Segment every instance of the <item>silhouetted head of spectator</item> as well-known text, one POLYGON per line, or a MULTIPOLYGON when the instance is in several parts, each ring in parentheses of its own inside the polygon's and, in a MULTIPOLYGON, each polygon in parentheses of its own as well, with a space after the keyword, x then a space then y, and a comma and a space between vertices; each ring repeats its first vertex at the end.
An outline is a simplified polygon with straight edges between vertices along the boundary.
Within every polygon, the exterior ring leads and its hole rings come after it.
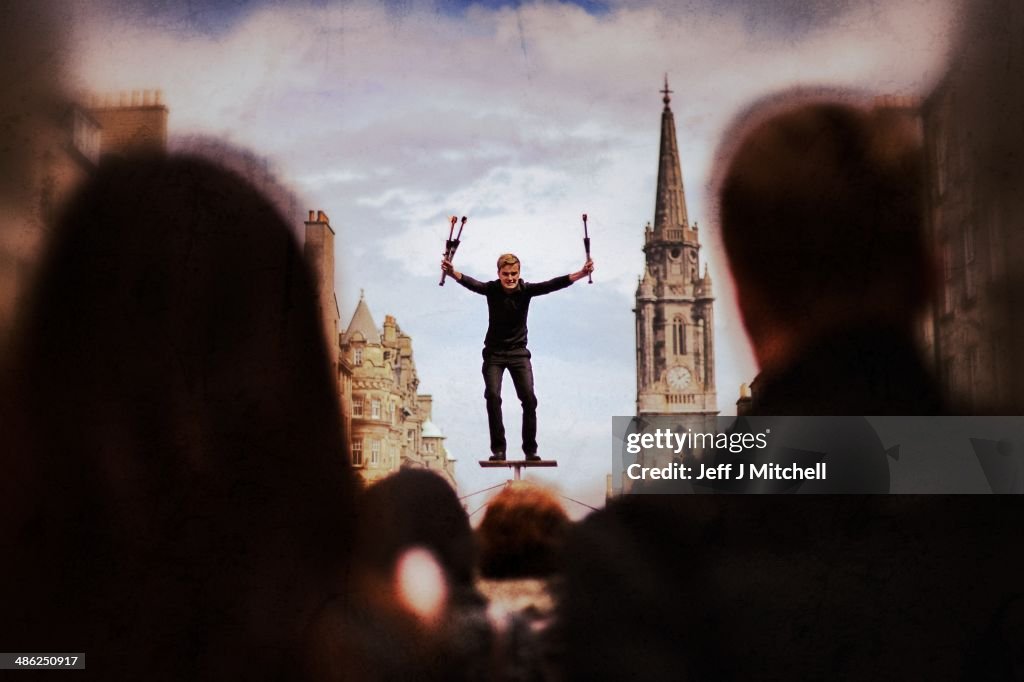
POLYGON ((923 185, 919 123, 910 112, 892 107, 863 108, 833 101, 794 102, 789 94, 757 103, 741 116, 726 135, 725 166, 718 179, 722 236, 737 290, 738 302, 762 369, 784 361, 816 338, 853 326, 874 324, 908 331, 931 293, 932 273, 923 235, 923 185))
POLYGON ((300 250, 282 217, 246 181, 205 161, 175 157, 116 160, 103 164, 71 203, 55 232, 18 348, 17 383, 32 467, 25 485, 33 491, 16 572, 33 585, 24 635, 31 640, 33 623, 61 641, 82 641, 97 657, 117 654, 124 677, 140 677, 143 666, 171 678, 281 676, 310 616, 339 584, 350 552, 352 483, 336 388, 327 359, 314 290, 300 250))
POLYGON ((327 614, 317 625, 317 638, 325 644, 313 659, 312 667, 324 679, 404 680, 410 678, 433 680, 482 679, 478 667, 485 665, 489 636, 482 610, 482 598, 474 588, 475 545, 469 520, 449 482, 427 469, 401 469, 365 489, 357 500, 356 556, 353 567, 352 612, 348 615, 327 614))
POLYGON ((556 571, 560 563, 562 547, 570 526, 568 517, 555 495, 537 486, 520 484, 506 487, 490 501, 478 531, 481 549, 481 575, 486 578, 545 577, 556 571))
POLYGON ((368 487, 361 497, 357 514, 357 532, 360 563, 370 570, 386 575, 392 575, 400 558, 409 549, 419 546, 435 556, 451 587, 462 588, 472 586, 476 554, 476 549, 468 517, 452 487, 440 475, 424 469, 403 469, 368 487))

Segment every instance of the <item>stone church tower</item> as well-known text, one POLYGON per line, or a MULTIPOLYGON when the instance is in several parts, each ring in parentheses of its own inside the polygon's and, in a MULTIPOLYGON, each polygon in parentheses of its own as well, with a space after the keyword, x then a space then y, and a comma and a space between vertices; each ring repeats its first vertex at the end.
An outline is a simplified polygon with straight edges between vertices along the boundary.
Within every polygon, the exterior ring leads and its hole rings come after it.
POLYGON ((673 114, 669 106, 671 93, 666 78, 663 101, 659 164, 654 225, 647 224, 644 235, 645 270, 636 292, 637 416, 674 416, 678 424, 696 430, 714 427, 714 417, 718 413, 715 383, 713 309, 712 283, 705 264, 702 276, 698 225, 688 220, 673 114))

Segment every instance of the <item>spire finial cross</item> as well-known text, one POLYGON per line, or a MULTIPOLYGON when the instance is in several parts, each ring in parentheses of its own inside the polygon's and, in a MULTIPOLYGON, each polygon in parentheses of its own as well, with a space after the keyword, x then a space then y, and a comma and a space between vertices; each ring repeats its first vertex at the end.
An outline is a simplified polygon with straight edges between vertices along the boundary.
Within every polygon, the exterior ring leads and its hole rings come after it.
POLYGON ((664 77, 664 89, 660 91, 663 95, 663 101, 667 108, 670 101, 669 95, 673 93, 669 88, 667 78, 667 72, 664 77))

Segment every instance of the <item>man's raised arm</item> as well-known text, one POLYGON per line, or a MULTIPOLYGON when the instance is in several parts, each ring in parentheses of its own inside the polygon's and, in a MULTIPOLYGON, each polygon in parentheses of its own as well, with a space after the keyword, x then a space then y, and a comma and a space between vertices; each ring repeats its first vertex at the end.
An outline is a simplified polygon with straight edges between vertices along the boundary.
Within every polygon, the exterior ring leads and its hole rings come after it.
POLYGON ((536 283, 532 283, 525 285, 531 296, 538 296, 550 293, 566 288, 593 271, 594 267, 592 260, 588 259, 581 270, 545 281, 536 283))
POLYGON ((468 289, 480 294, 485 294, 487 288, 486 284, 455 270, 451 261, 447 259, 443 259, 441 264, 442 271, 468 289))

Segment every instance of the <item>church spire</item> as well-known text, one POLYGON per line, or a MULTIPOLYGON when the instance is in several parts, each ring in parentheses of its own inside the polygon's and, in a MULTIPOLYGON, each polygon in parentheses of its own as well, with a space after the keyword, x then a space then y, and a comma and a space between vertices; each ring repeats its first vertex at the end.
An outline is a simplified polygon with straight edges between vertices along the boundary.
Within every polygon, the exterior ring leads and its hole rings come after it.
POLYGON ((656 239, 667 239, 666 230, 681 229, 689 227, 675 128, 674 117, 669 105, 672 92, 669 88, 666 73, 663 94, 664 109, 662 116, 658 178, 656 197, 654 234, 656 239))

